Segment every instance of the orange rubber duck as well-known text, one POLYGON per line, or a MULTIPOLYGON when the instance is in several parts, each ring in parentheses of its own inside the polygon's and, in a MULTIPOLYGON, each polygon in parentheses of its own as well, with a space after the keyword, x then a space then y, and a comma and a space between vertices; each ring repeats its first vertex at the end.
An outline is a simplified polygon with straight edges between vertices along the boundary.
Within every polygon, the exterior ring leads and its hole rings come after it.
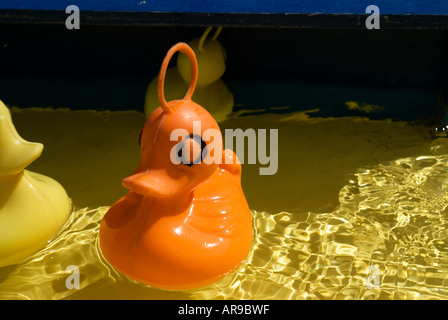
POLYGON ((141 161, 134 173, 121 182, 130 191, 110 208, 103 219, 99 231, 100 247, 104 256, 113 267, 130 278, 158 288, 177 290, 191 289, 206 286, 235 271, 246 259, 252 243, 252 222, 251 213, 241 186, 241 165, 235 153, 230 150, 223 150, 221 132, 215 119, 202 107, 191 100, 198 77, 198 67, 194 51, 185 43, 178 43, 169 50, 161 66, 158 83, 158 97, 161 104, 147 119, 140 136, 141 161), (167 102, 164 96, 164 85, 165 75, 170 59, 178 51, 187 54, 193 69, 189 88, 184 98, 167 102), (179 128, 187 133, 183 138, 172 139, 172 132, 179 128), (210 129, 220 133, 207 140, 204 133, 210 129), (209 161, 213 157, 222 161, 209 161), (200 123, 200 131, 194 126, 200 123))

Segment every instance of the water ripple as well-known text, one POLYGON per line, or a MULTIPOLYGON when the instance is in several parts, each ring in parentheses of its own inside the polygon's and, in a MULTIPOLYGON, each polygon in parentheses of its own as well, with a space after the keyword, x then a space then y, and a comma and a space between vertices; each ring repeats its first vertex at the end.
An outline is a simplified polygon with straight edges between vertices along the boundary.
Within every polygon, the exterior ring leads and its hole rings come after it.
POLYGON ((273 213, 253 211, 254 242, 247 260, 237 271, 214 284, 204 288, 179 292, 155 289, 135 282, 115 272, 103 258, 98 246, 98 234, 99 224, 108 207, 102 207, 94 210, 80 209, 74 212, 61 234, 45 248, 20 265, 11 266, 0 269, 0 299, 74 299, 78 298, 169 299, 412 299, 448 299, 448 157, 443 154, 413 158, 405 158, 358 170, 339 193, 339 207, 333 212, 315 214, 311 212, 291 213, 285 212, 273 213), (80 289, 67 289, 66 282, 69 275, 65 269, 71 265, 79 266, 80 273, 80 289))

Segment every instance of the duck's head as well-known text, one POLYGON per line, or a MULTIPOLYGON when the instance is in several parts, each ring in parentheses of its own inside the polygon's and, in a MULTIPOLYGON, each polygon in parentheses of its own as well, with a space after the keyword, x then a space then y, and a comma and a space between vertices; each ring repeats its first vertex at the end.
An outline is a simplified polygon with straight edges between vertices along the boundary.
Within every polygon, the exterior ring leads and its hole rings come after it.
POLYGON ((186 43, 179 43, 169 50, 164 60, 159 74, 158 95, 161 106, 154 110, 147 120, 142 130, 140 138, 140 146, 141 158, 138 167, 133 174, 123 180, 123 185, 130 190, 142 195, 160 198, 173 197, 183 192, 189 192, 212 175, 218 167, 218 162, 209 160, 212 155, 216 157, 215 151, 222 155, 222 136, 218 125, 214 118, 202 107, 190 100, 196 85, 198 74, 197 62, 193 51, 186 43), (186 54, 190 61, 193 72, 191 78, 189 90, 182 100, 166 101, 163 93, 164 79, 168 64, 173 54, 178 51, 186 54), (207 132, 218 132, 210 138, 204 136, 204 132, 209 129, 214 129, 207 132), (213 148, 209 147, 213 142, 213 148))
POLYGON ((12 175, 17 174, 24 170, 31 163, 40 156, 43 150, 43 145, 39 143, 34 143, 26 141, 18 134, 12 121, 11 114, 9 110, 1 100, 0 103, 0 176, 12 175))
MULTIPOLYGON (((226 58, 226 54, 225 50, 217 39, 218 36, 222 28, 218 28, 213 37, 207 37, 212 28, 213 27, 208 27, 202 36, 202 37, 194 39, 188 43, 189 45, 194 51, 197 57, 197 62, 199 67, 198 80, 197 85, 200 87, 208 85, 218 80, 224 74, 226 67, 225 62, 226 58)), ((179 55, 177 61, 177 66, 179 73, 184 80, 188 82, 191 76, 191 68, 188 59, 185 55, 179 55)))

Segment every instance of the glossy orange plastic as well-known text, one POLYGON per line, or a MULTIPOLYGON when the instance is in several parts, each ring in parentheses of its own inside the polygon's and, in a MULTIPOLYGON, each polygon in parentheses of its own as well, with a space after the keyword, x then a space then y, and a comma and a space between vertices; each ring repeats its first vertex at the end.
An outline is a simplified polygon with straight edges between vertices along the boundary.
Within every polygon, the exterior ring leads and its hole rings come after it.
POLYGON ((130 192, 113 205, 106 214, 101 224, 99 234, 102 253, 109 263, 120 272, 137 281, 160 288, 177 290, 197 288, 210 284, 236 270, 246 259, 252 243, 252 220, 250 211, 241 186, 241 165, 234 151, 222 149, 222 135, 214 118, 202 107, 191 100, 197 82, 198 68, 194 52, 186 43, 178 43, 169 50, 160 69, 158 85, 158 96, 161 105, 147 119, 141 133, 140 162, 134 173, 121 182, 130 192), (178 51, 186 54, 192 66, 190 86, 184 99, 166 102, 163 91, 165 75, 170 59, 178 51), (186 161, 176 164, 171 160, 172 152, 183 140, 189 145, 200 144, 202 149, 202 161, 194 161, 195 153, 182 155, 186 161), (171 133, 177 129, 184 129, 190 134, 172 142, 171 133), (201 138, 207 129, 215 129, 220 133, 208 142, 201 138), (206 161, 213 151, 222 153, 222 161, 206 161), (194 123, 200 123, 200 138, 194 130, 194 123), (215 148, 206 148, 213 143, 215 148))

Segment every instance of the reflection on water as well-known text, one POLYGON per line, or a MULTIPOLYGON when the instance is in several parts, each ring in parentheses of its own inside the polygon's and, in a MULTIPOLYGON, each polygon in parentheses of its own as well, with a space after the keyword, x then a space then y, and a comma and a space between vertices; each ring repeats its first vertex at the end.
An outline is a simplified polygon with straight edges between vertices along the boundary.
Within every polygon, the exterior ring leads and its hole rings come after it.
POLYGON ((116 281, 117 275, 113 270, 108 268, 107 264, 102 257, 97 246, 97 235, 100 221, 108 208, 100 208, 95 210, 88 210, 84 209, 74 212, 57 238, 53 239, 48 246, 20 265, 11 266, 0 269, 0 274, 4 273, 0 278, 0 299, 64 299, 75 293, 76 289, 68 290, 66 284, 67 277, 71 274, 66 271, 67 267, 71 265, 79 266, 80 272, 80 280, 81 288, 92 285, 99 287, 112 284, 116 281))
POLYGON ((441 154, 411 158, 405 158, 360 169, 349 178, 339 194, 339 206, 335 211, 326 213, 299 212, 293 213, 282 212, 274 214, 266 212, 253 212, 255 234, 253 247, 247 262, 235 273, 208 287, 180 292, 161 290, 138 284, 116 273, 102 257, 98 247, 98 226, 108 207, 92 210, 82 209, 75 212, 61 234, 46 247, 21 265, 0 268, 0 298, 21 299, 113 298, 204 299, 448 299, 448 230, 447 226, 448 186, 448 155, 441 154), (65 269, 70 265, 77 265, 80 271, 80 289, 67 290, 66 281, 69 274, 65 269))

